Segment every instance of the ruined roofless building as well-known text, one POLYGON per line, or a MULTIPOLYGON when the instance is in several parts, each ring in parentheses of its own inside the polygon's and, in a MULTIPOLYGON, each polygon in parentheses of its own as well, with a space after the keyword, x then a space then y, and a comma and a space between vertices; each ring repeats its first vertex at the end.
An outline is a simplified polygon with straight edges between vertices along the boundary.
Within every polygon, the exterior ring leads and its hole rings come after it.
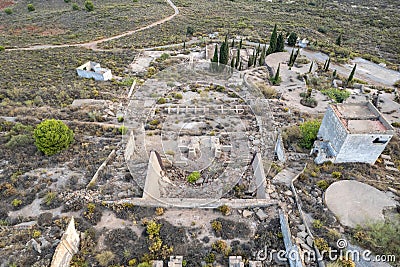
POLYGON ((104 81, 111 80, 112 78, 112 73, 110 69, 102 68, 100 64, 95 62, 89 61, 84 64, 80 66, 76 69, 78 76, 85 78, 92 78, 96 80, 97 81, 104 81))
POLYGON ((335 163, 358 162, 374 164, 394 134, 393 128, 371 102, 363 102, 361 103, 335 104, 331 104, 326 111, 317 136, 317 140, 314 144, 314 148, 312 152, 318 154, 314 161, 318 164, 328 161, 335 163))

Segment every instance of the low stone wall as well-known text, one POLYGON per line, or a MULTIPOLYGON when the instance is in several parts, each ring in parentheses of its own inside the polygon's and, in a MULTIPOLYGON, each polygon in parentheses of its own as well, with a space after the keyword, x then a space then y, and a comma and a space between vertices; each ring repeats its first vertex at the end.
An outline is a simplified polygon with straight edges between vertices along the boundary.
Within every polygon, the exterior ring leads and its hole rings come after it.
POLYGON ((159 158, 156 153, 155 151, 151 151, 150 154, 147 172, 144 189, 143 194, 143 198, 146 199, 152 198, 155 199, 159 199, 161 196, 160 191, 160 187, 159 183, 162 176, 162 170, 159 158))
POLYGON ((252 162, 253 173, 255 178, 256 186, 257 190, 256 195, 257 199, 265 199, 267 198, 266 189, 266 178, 263 165, 262 158, 260 153, 257 153, 254 158, 252 162))
POLYGON ((51 267, 68 267, 71 260, 74 254, 76 254, 79 250, 79 243, 80 241, 79 232, 75 229, 74 218, 72 217, 65 232, 62 237, 60 242, 57 247, 55 252, 51 263, 51 267))

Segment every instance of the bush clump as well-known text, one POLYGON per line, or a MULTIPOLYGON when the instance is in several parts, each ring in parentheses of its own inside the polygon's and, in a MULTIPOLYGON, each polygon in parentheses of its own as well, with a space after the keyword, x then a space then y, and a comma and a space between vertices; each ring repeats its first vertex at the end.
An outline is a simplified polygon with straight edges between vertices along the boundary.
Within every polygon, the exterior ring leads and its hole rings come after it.
POLYGON ((312 120, 302 123, 300 126, 301 135, 302 137, 300 141, 300 146, 307 149, 311 149, 315 140, 316 140, 319 128, 320 128, 321 122, 320 120, 312 120))
POLYGON ((10 8, 6 8, 5 7, 4 12, 9 15, 13 13, 13 10, 10 8))
POLYGON ((196 171, 193 172, 187 176, 187 180, 189 183, 193 183, 197 181, 199 178, 200 180, 201 175, 200 172, 196 171))
POLYGON ((84 5, 86 10, 89 12, 93 11, 94 9, 94 5, 92 1, 88 0, 87 0, 84 5))
POLYGON ((29 12, 35 11, 35 8, 33 4, 29 4, 28 3, 27 8, 29 12))
POLYGON ((73 141, 74 137, 73 131, 65 124, 61 120, 49 119, 42 122, 35 128, 34 133, 35 144, 38 150, 42 151, 45 155, 50 156, 60 152, 63 150, 68 148, 73 141))

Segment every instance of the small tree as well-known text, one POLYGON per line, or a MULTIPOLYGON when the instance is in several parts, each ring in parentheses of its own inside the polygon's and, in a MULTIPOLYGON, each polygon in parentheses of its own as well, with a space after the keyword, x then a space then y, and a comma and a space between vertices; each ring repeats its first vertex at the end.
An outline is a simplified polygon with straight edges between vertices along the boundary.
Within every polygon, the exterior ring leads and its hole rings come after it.
POLYGON ((313 68, 313 62, 312 60, 308 73, 311 73, 313 68))
POLYGON ((291 46, 295 46, 297 41, 297 39, 298 37, 296 33, 292 32, 291 32, 288 37, 288 45, 291 46))
POLYGON ((330 57, 329 57, 326 63, 324 71, 327 72, 329 69, 330 61, 330 57))
POLYGON ((348 78, 347 83, 347 84, 351 83, 354 77, 354 76, 356 69, 357 65, 356 63, 352 70, 348 78))
POLYGON ((42 122, 35 128, 34 133, 35 144, 38 149, 48 156, 58 153, 63 150, 68 148, 73 141, 74 137, 73 131, 66 125, 62 121, 53 119, 49 119, 42 122))
POLYGON ((342 44, 342 34, 340 34, 337 38, 335 44, 339 46, 343 45, 342 44))
POLYGON ((277 45, 276 52, 283 52, 284 50, 284 38, 282 33, 281 32, 278 36, 277 41, 277 45))
POLYGON ((211 62, 216 63, 218 63, 219 59, 218 61, 218 45, 216 44, 215 46, 213 58, 212 57, 211 62))
POLYGON ((194 28, 192 26, 188 26, 187 28, 186 35, 188 36, 192 36, 194 33, 194 28))
POLYGON ((76 11, 76 10, 80 10, 80 8, 78 4, 74 3, 72 5, 72 9, 76 11))
POLYGON ((240 62, 240 50, 238 47, 237 52, 236 60, 235 67, 237 69, 238 69, 240 62))
POLYGON ((85 2, 85 7, 88 12, 90 12, 94 10, 94 5, 92 1, 88 0, 85 2))
POLYGON ((271 53, 273 53, 277 51, 277 25, 275 24, 273 31, 271 35, 270 44, 269 49, 271 53))
POLYGON ((29 4, 28 3, 27 8, 29 12, 35 11, 35 8, 33 4, 29 4))

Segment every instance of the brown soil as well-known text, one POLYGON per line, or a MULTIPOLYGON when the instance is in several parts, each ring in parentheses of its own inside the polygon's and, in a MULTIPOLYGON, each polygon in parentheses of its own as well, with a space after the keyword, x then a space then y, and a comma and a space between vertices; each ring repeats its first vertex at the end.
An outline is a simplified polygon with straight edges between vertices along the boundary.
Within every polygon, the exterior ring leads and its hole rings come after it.
POLYGON ((0 0, 0 10, 8 7, 14 4, 14 2, 12 1, 0 0))

